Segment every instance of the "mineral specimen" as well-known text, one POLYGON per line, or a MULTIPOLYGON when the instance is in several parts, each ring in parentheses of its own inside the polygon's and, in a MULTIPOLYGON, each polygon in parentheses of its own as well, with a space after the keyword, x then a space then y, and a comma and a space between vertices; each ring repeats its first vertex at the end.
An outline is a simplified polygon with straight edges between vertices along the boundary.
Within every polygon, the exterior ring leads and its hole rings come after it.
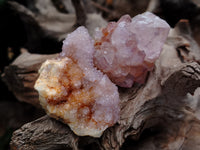
POLYGON ((40 75, 35 84, 35 88, 39 93, 40 103, 49 115, 60 120, 69 125, 72 130, 78 135, 83 136, 87 135, 95 137, 99 137, 105 129, 115 124, 119 118, 119 114, 120 110, 119 105, 119 94, 116 85, 111 82, 110 79, 119 86, 126 87, 131 87, 134 82, 144 82, 147 72, 153 69, 154 63, 159 56, 164 42, 169 31, 169 27, 167 23, 154 15, 150 13, 145 13, 132 19, 127 15, 123 16, 118 22, 110 22, 106 28, 96 31, 95 42, 90 36, 86 28, 80 27, 76 30, 67 36, 63 43, 63 47, 59 57, 51 60, 44 62, 39 71, 40 75))
POLYGON ((63 50, 59 58, 46 61, 41 67, 39 71, 40 75, 35 85, 35 89, 39 92, 40 102, 43 107, 49 115, 53 117, 61 120, 65 123, 69 125, 72 130, 78 135, 83 136, 87 135, 95 137, 99 137, 106 128, 115 124, 119 117, 119 96, 117 87, 110 81, 108 77, 101 72, 94 68, 93 60, 94 46, 94 41, 90 37, 87 30, 83 27, 79 27, 77 30, 70 34, 68 36, 63 43, 63 50))
POLYGON ((96 67, 106 74, 116 84, 122 87, 131 87, 134 82, 144 83, 148 71, 153 70, 155 60, 159 57, 164 43, 167 37, 168 33, 170 29, 169 25, 163 20, 151 13, 147 12, 132 18, 128 15, 122 16, 118 22, 112 22, 108 24, 106 28, 96 31, 95 40, 95 47, 94 62, 96 67))

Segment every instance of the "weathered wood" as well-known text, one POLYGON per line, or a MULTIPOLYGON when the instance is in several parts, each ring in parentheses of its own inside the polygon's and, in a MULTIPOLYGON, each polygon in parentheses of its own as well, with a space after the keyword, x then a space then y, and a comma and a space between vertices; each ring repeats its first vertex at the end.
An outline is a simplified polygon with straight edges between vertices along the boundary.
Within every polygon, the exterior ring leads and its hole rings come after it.
POLYGON ((21 20, 25 27, 27 35, 27 40, 26 47, 30 52, 34 53, 47 54, 51 54, 59 52, 61 47, 61 42, 67 35, 69 33, 76 29, 77 26, 75 24, 81 25, 85 25, 92 36, 96 27, 100 27, 105 26, 107 22, 102 18, 100 14, 92 13, 94 14, 87 14, 84 12, 84 8, 80 1, 72 1, 75 7, 76 14, 72 13, 68 14, 59 12, 53 4, 51 0, 47 0, 43 1, 39 0, 34 0, 31 7, 26 7, 14 1, 8 1, 8 7, 18 14, 21 20))
POLYGON ((39 107, 38 95, 37 91, 33 89, 34 83, 38 76, 38 70, 43 62, 47 59, 55 58, 57 55, 58 54, 49 55, 45 55, 31 54, 27 52, 23 52, 10 66, 6 67, 5 68, 3 76, 2 74, 2 79, 7 85, 10 91, 14 92, 13 93, 19 101, 21 101, 29 103, 35 106, 39 107))
POLYGON ((27 124, 22 127, 21 129, 14 133, 14 136, 23 136, 24 138, 22 141, 20 138, 16 140, 18 141, 16 142, 12 142, 11 144, 11 148, 14 149, 34 149, 43 150, 64 148, 68 148, 73 147, 74 149, 78 149, 77 144, 78 137, 75 135, 73 133, 68 127, 61 123, 55 120, 48 117, 49 116, 45 116, 37 120, 27 124), (27 143, 24 141, 28 141, 27 143))
MULTIPOLYGON (((176 28, 171 30, 168 38, 160 58, 156 61, 155 68, 149 75, 148 79, 144 85, 135 84, 132 88, 129 89, 119 88, 121 103, 121 110, 120 119, 116 125, 107 129, 101 137, 102 138, 82 137, 76 136, 69 128, 69 127, 56 120, 46 116, 23 126, 13 134, 11 145, 11 149, 31 149, 36 150, 65 148, 80 149, 88 149, 88 145, 92 146, 93 145, 96 149, 117 150, 121 147, 124 149, 134 149, 143 150, 141 149, 157 150, 164 149, 162 150, 186 149, 191 146, 193 150, 199 149, 200 128, 200 113, 196 111, 200 107, 198 98, 200 90, 196 90, 200 85, 200 64, 199 66, 200 54, 199 47, 193 39, 187 22, 184 20, 177 24, 176 28), (151 136, 143 137, 149 131, 151 131, 151 136), (191 95, 195 92, 194 96, 191 95)), ((10 80, 7 76, 8 71, 4 74, 4 81, 11 87, 10 80)), ((26 66, 28 70, 35 67, 26 66)), ((36 55, 42 59, 43 59, 43 55, 36 55)), ((29 81, 34 83, 36 78, 29 81)), ((8 70, 13 64, 7 68, 8 70)), ((23 82, 23 80, 19 80, 19 82, 23 82)), ((29 88, 34 89, 30 85, 29 88)), ((12 89, 14 93, 16 89, 12 89)), ((32 101, 32 100, 29 96, 29 100, 32 101)), ((33 54, 26 54, 31 56, 33 54)), ((27 73, 25 76, 29 76, 27 73)))

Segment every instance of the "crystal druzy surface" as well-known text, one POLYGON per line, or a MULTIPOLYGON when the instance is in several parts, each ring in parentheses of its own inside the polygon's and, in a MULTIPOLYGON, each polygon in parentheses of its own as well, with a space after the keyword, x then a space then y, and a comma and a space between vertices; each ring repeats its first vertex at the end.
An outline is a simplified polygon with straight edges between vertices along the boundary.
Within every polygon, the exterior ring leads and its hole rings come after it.
POLYGON ((119 96, 117 87, 111 82, 109 78, 100 71, 95 68, 93 64, 94 42, 90 37, 87 31, 84 27, 79 27, 77 30, 70 34, 68 36, 63 43, 63 50, 58 59, 48 60, 42 65, 39 71, 40 75, 35 85, 35 89, 38 90, 40 98, 40 102, 43 107, 49 115, 55 118, 60 119, 65 123, 69 125, 72 130, 78 135, 83 136, 87 135, 95 137, 99 137, 106 128, 115 124, 119 117, 119 96))
POLYGON ((153 69, 155 60, 159 57, 161 51, 170 29, 169 25, 163 20, 151 13, 147 12, 132 18, 128 15, 122 16, 118 22, 110 22, 107 27, 101 30, 96 30, 95 41, 95 50, 94 58, 95 66, 108 75, 109 78, 116 84, 122 87, 131 87, 134 82, 144 83, 148 71, 150 71, 153 69))
POLYGON ((65 123, 78 135, 83 136, 87 135, 95 137, 99 137, 105 129, 115 124, 119 118, 119 114, 120 110, 119 105, 119 94, 116 84, 123 87, 131 87, 134 82, 144 82, 147 72, 153 69, 154 63, 159 56, 167 36, 170 28, 166 22, 150 13, 145 13, 135 17, 132 19, 127 15, 123 16, 118 22, 112 22, 107 25, 107 27, 101 30, 97 30, 94 40, 90 37, 86 28, 80 27, 66 37, 63 43, 63 47, 59 57, 55 59, 48 60, 43 63, 39 71, 40 75, 35 84, 35 88, 39 93, 39 99, 42 106, 50 116, 63 121, 65 123))

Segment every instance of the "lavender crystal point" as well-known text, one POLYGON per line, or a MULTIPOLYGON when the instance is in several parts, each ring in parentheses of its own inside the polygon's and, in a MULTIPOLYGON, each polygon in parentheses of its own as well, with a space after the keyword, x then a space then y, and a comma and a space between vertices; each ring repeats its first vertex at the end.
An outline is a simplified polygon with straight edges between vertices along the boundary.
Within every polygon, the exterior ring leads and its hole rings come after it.
POLYGON ((115 124, 119 117, 119 96, 117 87, 111 82, 109 78, 100 71, 95 68, 93 64, 94 42, 89 35, 87 30, 83 27, 80 27, 69 35, 65 40, 63 46, 63 50, 58 59, 48 60, 41 66, 40 71, 40 76, 36 82, 35 87, 38 91, 40 96, 40 102, 43 107, 49 115, 55 118, 63 120, 64 123, 68 124, 73 131, 78 135, 83 136, 87 135, 95 137, 99 137, 105 129, 115 124))
POLYGON ((94 60, 96 67, 109 76, 110 79, 116 84, 122 87, 131 87, 134 82, 144 83, 145 79, 148 71, 152 70, 155 62, 159 56, 170 29, 169 25, 163 20, 151 13, 147 12, 132 18, 128 15, 122 16, 118 22, 112 22, 108 24, 106 28, 103 29, 96 32, 95 41, 95 49, 94 60))
POLYGON ((170 29, 169 25, 163 20, 153 14, 149 12, 146 12, 146 13, 139 15, 138 15, 132 19, 131 32, 135 33, 137 37, 138 43, 138 48, 143 51, 144 51, 146 55, 145 58, 146 61, 153 62, 159 57, 161 51, 170 29))

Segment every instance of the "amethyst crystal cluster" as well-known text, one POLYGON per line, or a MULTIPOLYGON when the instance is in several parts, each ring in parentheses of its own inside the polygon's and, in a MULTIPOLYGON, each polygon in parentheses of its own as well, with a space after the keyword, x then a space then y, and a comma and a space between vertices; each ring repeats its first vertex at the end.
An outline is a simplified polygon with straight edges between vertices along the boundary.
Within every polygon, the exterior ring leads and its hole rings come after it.
POLYGON ((132 18, 128 15, 122 16, 118 22, 112 22, 107 25, 107 27, 101 30, 97 31, 95 38, 95 50, 94 60, 96 67, 106 74, 113 82, 119 86, 124 87, 131 87, 134 82, 143 83, 146 77, 148 71, 150 71, 153 69, 155 60, 159 57, 164 43, 167 37, 170 28, 168 24, 163 20, 149 12, 147 12, 132 18))
POLYGON ((119 118, 120 109, 119 106, 119 93, 116 85, 123 87, 131 87, 134 82, 143 83, 146 77, 147 72, 153 69, 154 63, 160 54, 170 28, 167 23, 153 14, 147 12, 131 19, 128 15, 123 16, 118 22, 112 22, 108 24, 106 28, 97 30, 94 40, 90 37, 86 28, 80 27, 76 30, 67 36, 63 43, 63 49, 60 55, 57 59, 48 60, 43 63, 39 71, 40 75, 35 84, 35 88, 39 93, 39 99, 42 106, 50 116, 61 120, 65 123, 78 135, 83 136, 87 135, 99 138, 105 129, 115 124, 119 118))

